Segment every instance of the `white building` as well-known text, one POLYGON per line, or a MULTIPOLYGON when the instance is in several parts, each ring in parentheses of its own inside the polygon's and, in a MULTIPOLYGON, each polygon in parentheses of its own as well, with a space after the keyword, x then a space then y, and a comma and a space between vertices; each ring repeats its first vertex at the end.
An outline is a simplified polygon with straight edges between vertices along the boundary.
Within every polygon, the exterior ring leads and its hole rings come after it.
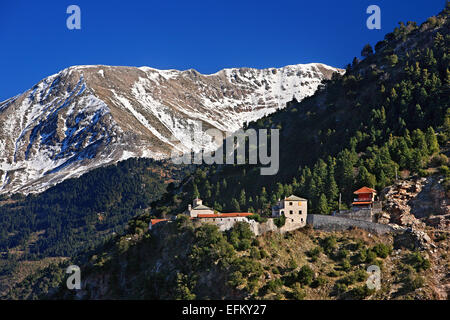
POLYGON ((188 215, 192 218, 194 218, 198 216, 200 214, 214 214, 214 210, 204 205, 203 204, 201 199, 197 198, 193 200, 193 205, 188 205, 187 214, 188 215))
POLYGON ((306 225, 307 211, 307 200, 303 198, 298 197, 294 195, 290 195, 292 196, 287 197, 282 200, 278 201, 277 205, 272 207, 272 217, 276 218, 284 215, 286 219, 285 226, 290 229, 291 227, 294 228, 302 227, 306 225))

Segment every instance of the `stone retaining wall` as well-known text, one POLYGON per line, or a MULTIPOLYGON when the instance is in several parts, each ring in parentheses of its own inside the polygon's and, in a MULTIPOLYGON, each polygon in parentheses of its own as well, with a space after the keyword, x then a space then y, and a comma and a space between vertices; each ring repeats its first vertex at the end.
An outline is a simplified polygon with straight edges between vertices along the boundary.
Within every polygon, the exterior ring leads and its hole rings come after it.
POLYGON ((389 225, 382 224, 360 220, 357 220, 340 217, 333 216, 312 214, 308 214, 307 219, 307 224, 312 226, 315 230, 316 229, 327 231, 339 231, 348 230, 356 227, 357 228, 363 229, 373 233, 379 234, 383 234, 395 232, 397 231, 389 225))

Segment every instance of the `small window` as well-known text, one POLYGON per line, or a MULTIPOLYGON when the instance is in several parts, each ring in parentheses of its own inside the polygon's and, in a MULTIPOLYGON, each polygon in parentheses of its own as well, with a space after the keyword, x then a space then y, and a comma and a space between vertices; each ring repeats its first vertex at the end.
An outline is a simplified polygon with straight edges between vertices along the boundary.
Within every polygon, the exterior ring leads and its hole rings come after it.
POLYGON ((302 210, 299 210, 298 214, 299 212, 300 216, 302 214, 302 210))
POLYGON ((294 219, 291 219, 291 222, 294 222, 294 219))
POLYGON ((293 214, 293 212, 294 211, 290 210, 290 214, 293 214))
POLYGON ((294 204, 292 202, 288 202, 290 203, 288 204, 292 206, 294 204))
POLYGON ((281 212, 280 210, 280 215, 283 215, 284 213, 283 209, 281 212))
POLYGON ((305 221, 303 220, 305 219, 301 218, 301 222, 305 221))

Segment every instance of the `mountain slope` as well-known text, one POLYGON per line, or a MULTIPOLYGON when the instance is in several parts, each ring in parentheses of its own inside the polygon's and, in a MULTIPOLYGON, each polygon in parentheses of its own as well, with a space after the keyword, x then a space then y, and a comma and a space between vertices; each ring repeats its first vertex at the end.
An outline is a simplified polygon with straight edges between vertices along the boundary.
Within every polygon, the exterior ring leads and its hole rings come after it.
MULTIPOLYGON (((218 210, 232 211, 239 210, 271 215, 271 207, 277 199, 294 193, 309 200, 308 212, 328 214, 338 208, 339 193, 342 193, 342 203, 347 206, 352 202, 353 192, 364 185, 374 187, 379 191, 393 183, 400 174, 425 175, 434 173, 431 162, 438 162, 444 177, 448 176, 448 156, 450 132, 450 59, 449 8, 418 26, 415 22, 403 23, 375 46, 375 52, 361 61, 355 58, 348 66, 345 75, 334 77, 312 96, 298 102, 292 102, 285 108, 249 124, 249 129, 280 129, 280 147, 279 172, 274 176, 260 176, 260 165, 248 165, 232 166, 227 165, 203 166, 174 193, 183 202, 171 203, 171 194, 164 197, 155 207, 155 213, 167 212, 167 206, 171 206, 173 213, 181 213, 195 196, 200 196, 206 204, 218 210)), ((447 177, 442 183, 449 187, 450 181, 447 177)))
MULTIPOLYGON (((159 202, 153 204, 153 210, 130 221, 128 230, 92 253, 87 253, 75 261, 88 276, 88 287, 83 288, 79 296, 105 298, 275 298, 365 298, 372 293, 365 289, 360 270, 374 263, 382 265, 383 289, 371 297, 381 299, 446 299, 431 286, 448 280, 448 263, 448 230, 437 229, 430 222, 427 231, 434 249, 411 253, 411 240, 405 248, 389 236, 377 237, 356 230, 332 235, 304 229, 282 236, 270 234, 254 239, 248 233, 232 230, 229 237, 212 227, 204 226, 195 229, 180 215, 177 222, 168 224, 157 234, 147 233, 148 221, 155 216, 170 216, 183 212, 195 196, 201 196, 205 203, 219 210, 241 210, 267 214, 276 199, 294 193, 309 199, 308 213, 327 213, 336 208, 339 191, 343 196, 343 204, 351 202, 352 192, 361 185, 374 185, 379 190, 397 180, 396 175, 432 175, 439 185, 440 199, 447 200, 450 193, 449 146, 450 135, 449 86, 449 6, 442 13, 419 26, 412 22, 397 28, 375 47, 376 53, 359 62, 356 58, 343 77, 335 77, 311 98, 289 104, 287 108, 249 125, 254 128, 280 128, 280 174, 272 176, 260 176, 258 166, 245 165, 200 167, 195 173, 185 179, 179 188, 171 188, 159 202), (233 232, 240 233, 244 248, 231 248, 230 239, 233 232), (299 265, 308 266, 313 272, 300 271, 299 265), (390 252, 390 245, 403 250, 390 252)), ((72 297, 76 292, 68 292, 64 286, 64 267, 58 266, 37 273, 11 290, 9 298, 26 298, 47 297, 54 287, 62 289, 57 297, 72 297)), ((425 210, 423 198, 418 197, 413 205, 425 210)), ((419 215, 430 215, 432 221, 435 213, 428 209, 419 215)), ((405 193, 400 191, 394 196, 406 201, 405 193)))
POLYGON ((187 151, 214 148, 211 138, 202 132, 209 128, 216 128, 225 133, 235 131, 247 122, 258 119, 281 108, 294 97, 298 100, 313 94, 323 79, 331 79, 332 72, 343 71, 320 64, 306 64, 259 70, 250 68, 226 69, 210 75, 203 75, 194 70, 160 70, 144 67, 78 66, 68 68, 41 81, 25 93, 0 103, 0 193, 11 192, 39 192, 65 179, 78 176, 91 169, 132 157, 167 158, 173 150, 187 151), (197 139, 192 142, 193 131, 197 139))

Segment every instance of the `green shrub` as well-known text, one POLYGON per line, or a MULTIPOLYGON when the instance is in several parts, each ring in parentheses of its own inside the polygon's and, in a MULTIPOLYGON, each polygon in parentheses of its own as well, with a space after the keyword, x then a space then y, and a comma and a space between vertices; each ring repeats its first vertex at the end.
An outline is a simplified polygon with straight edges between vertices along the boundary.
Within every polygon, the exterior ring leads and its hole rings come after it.
POLYGON ((430 165, 434 167, 438 167, 443 165, 447 165, 449 164, 449 160, 447 156, 443 154, 441 154, 434 156, 430 161, 430 165))
POLYGON ((368 276, 367 272, 363 269, 358 269, 360 270, 355 271, 354 275, 355 275, 357 283, 358 282, 366 281, 368 277, 368 276))
POLYGON ((334 277, 334 278, 339 276, 339 272, 338 272, 334 270, 333 270, 327 274, 329 277, 334 277))
POLYGON ((272 292, 276 292, 283 286, 283 282, 281 279, 277 278, 278 279, 275 279, 268 281, 265 287, 265 292, 267 293, 272 292))
POLYGON ((329 255, 330 254, 333 252, 337 245, 336 237, 332 236, 328 236, 321 241, 321 245, 325 253, 329 255))
POLYGON ((306 294, 305 292, 302 288, 300 284, 301 283, 296 282, 293 287, 293 291, 292 293, 293 299, 298 300, 304 300, 305 296, 306 298, 306 294))
POLYGON ((321 247, 316 247, 306 252, 307 256, 310 257, 312 262, 313 262, 317 261, 319 256, 322 251, 321 247))
POLYGON ((318 277, 312 282, 311 287, 315 288, 322 287, 329 281, 325 278, 321 276, 318 277))
POLYGON ((439 168, 439 170, 442 174, 446 176, 450 176, 450 170, 448 166, 446 165, 441 165, 439 168))
POLYGON ((293 270, 297 269, 298 265, 296 261, 292 258, 289 261, 289 267, 292 271, 293 270))
POLYGON ((236 271, 232 273, 229 279, 228 284, 233 287, 237 287, 245 283, 245 281, 243 277, 241 272, 240 271, 236 271))
POLYGON ((366 262, 367 256, 367 249, 364 249, 360 251, 357 256, 356 259, 359 264, 366 262))
POLYGON ((258 214, 254 214, 250 216, 249 215, 248 219, 251 219, 256 221, 260 223, 263 223, 267 221, 269 219, 265 217, 262 217, 258 214))
POLYGON ((283 215, 279 216, 281 217, 276 218, 273 220, 275 225, 279 228, 283 227, 285 225, 286 217, 283 215))
POLYGON ((262 259, 263 257, 263 259, 268 257, 269 256, 266 250, 262 249, 260 251, 260 255, 262 259))
POLYGON ((384 259, 392 253, 392 248, 389 246, 382 243, 379 243, 372 248, 372 251, 376 253, 377 256, 384 259))
POLYGON ((419 272, 422 270, 426 270, 431 267, 430 266, 430 261, 421 255, 420 252, 416 252, 412 253, 407 257, 406 262, 413 267, 414 267, 417 272, 419 272))
POLYGON ((306 265, 302 266, 297 275, 297 279, 299 283, 303 285, 307 285, 311 284, 314 274, 313 270, 309 267, 309 266, 306 265))
POLYGON ((338 295, 342 294, 346 292, 348 288, 347 285, 341 282, 336 282, 334 286, 334 293, 338 295))
POLYGON ((409 292, 412 291, 413 291, 420 288, 424 286, 425 282, 425 280, 423 277, 419 276, 409 275, 405 280, 403 289, 409 292))
POLYGON ((257 249, 259 248, 253 247, 252 247, 250 251, 250 256, 254 259, 260 260, 261 259, 261 255, 259 250, 257 249))
POLYGON ((341 266, 344 271, 349 271, 351 269, 351 265, 349 260, 348 259, 345 259, 341 262, 341 266))
POLYGON ((352 298, 360 300, 366 298, 371 295, 375 292, 375 289, 369 289, 366 285, 362 285, 354 288, 349 292, 352 297, 352 298))
POLYGON ((348 258, 350 254, 349 250, 345 249, 341 249, 337 254, 337 258, 340 260, 343 260, 348 258))
POLYGON ((248 250, 251 246, 251 240, 247 239, 244 239, 240 241, 239 246, 239 250, 244 251, 244 250, 248 250))

